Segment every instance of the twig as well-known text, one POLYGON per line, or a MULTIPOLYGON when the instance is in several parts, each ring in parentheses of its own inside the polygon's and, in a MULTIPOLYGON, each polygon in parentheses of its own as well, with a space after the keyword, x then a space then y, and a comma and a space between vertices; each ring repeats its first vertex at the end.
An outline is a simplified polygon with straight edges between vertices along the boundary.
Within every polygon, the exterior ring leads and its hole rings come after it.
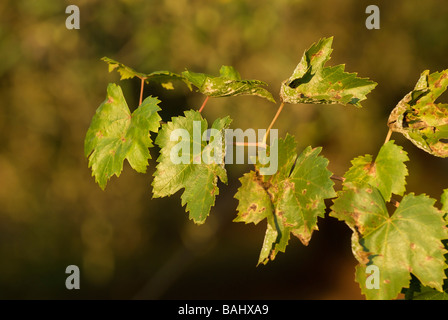
POLYGON ((139 99, 139 107, 142 103, 143 97, 144 86, 145 78, 140 78, 141 80, 140 98, 139 99))
POLYGON ((209 96, 207 96, 204 101, 200 109, 199 108, 199 113, 201 113, 208 101, 209 100, 209 96))
POLYGON ((283 108, 285 104, 285 102, 282 102, 279 107, 276 114, 271 122, 271 123, 268 128, 263 138, 263 143, 266 143, 267 139, 268 136, 270 131, 277 119, 283 108))

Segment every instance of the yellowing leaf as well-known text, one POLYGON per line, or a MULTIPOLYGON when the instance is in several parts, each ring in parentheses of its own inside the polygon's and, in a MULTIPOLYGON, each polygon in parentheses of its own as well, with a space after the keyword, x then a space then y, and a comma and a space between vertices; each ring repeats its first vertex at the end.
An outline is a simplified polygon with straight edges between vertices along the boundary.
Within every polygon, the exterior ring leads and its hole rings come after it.
POLYGON ((437 72, 430 74, 428 70, 424 71, 421 75, 414 89, 403 98, 392 111, 388 120, 388 126, 393 131, 401 133, 415 145, 421 149, 435 156, 442 157, 448 157, 448 104, 434 103, 437 99, 446 89, 448 85, 448 69, 441 72, 437 72))

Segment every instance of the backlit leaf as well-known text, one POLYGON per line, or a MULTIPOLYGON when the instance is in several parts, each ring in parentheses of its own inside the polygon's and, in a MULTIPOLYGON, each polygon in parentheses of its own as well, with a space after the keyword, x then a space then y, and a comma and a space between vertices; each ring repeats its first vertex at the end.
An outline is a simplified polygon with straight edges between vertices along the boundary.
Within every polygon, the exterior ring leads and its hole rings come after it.
POLYGON ((202 73, 197 73, 189 71, 183 71, 182 76, 193 85, 198 88, 198 91, 205 95, 213 97, 225 97, 243 95, 256 95, 275 103, 275 100, 270 92, 264 88, 267 84, 258 80, 242 80, 239 73, 232 66, 222 66, 220 70, 220 76, 213 76, 202 73))
POLYGON ((222 182, 227 183, 227 175, 224 166, 224 140, 225 136, 223 132, 229 126, 231 121, 229 117, 217 119, 211 127, 221 133, 221 140, 203 141, 203 134, 208 128, 207 122, 198 111, 185 111, 185 116, 173 117, 171 122, 163 124, 155 142, 161 149, 153 181, 153 197, 164 197, 172 195, 181 189, 185 189, 181 197, 182 205, 186 205, 186 211, 190 213, 189 216, 195 223, 200 224, 204 223, 211 209, 215 202, 215 198, 219 191, 217 184, 219 178, 222 182), (181 153, 185 156, 185 161, 178 163, 174 160, 173 156, 178 155, 176 151, 179 143, 185 143, 181 153), (220 150, 222 154, 213 159, 209 159, 207 155, 211 149, 220 150), (186 136, 187 140, 174 138, 172 134, 182 129, 186 136))
POLYGON ((101 104, 93 118, 85 138, 85 156, 89 158, 89 164, 96 181, 103 190, 106 186, 107 182, 113 175, 119 176, 123 168, 123 163, 126 158, 132 168, 138 172, 145 172, 148 165, 148 161, 151 157, 148 148, 153 146, 150 136, 150 131, 157 132, 159 127, 159 123, 161 119, 157 112, 160 110, 158 103, 160 102, 157 98, 151 97, 146 98, 138 108, 131 114, 120 87, 115 84, 109 84, 105 101, 101 104))
MULTIPOLYGON (((322 148, 307 147, 298 157, 296 143, 291 135, 287 135, 285 139, 279 139, 270 147, 270 151, 274 150, 277 143, 278 155, 278 171, 272 175, 260 175, 260 170, 267 161, 259 156, 259 161, 256 165, 256 170, 245 174, 240 180, 242 184, 235 196, 239 201, 237 217, 234 221, 256 224, 265 219, 267 220, 267 229, 258 263, 266 264, 269 260, 273 260, 278 252, 284 252, 292 234, 298 238, 306 246, 310 241, 313 231, 317 229, 317 217, 324 217, 325 207, 324 200, 335 196, 332 180, 330 178, 332 174, 327 168, 328 160, 319 154, 322 148)), ((271 162, 274 156, 270 154, 271 162)))
POLYGON ((190 83, 180 75, 169 71, 157 71, 147 74, 138 72, 132 68, 125 65, 117 61, 107 57, 103 57, 102 60, 106 62, 109 66, 109 72, 116 70, 121 76, 120 80, 129 79, 136 77, 140 79, 144 79, 145 82, 148 83, 152 81, 159 83, 166 89, 173 89, 173 85, 171 81, 175 80, 179 80, 185 82, 189 87, 191 89, 190 83))
POLYGON ((401 146, 397 146, 392 140, 382 146, 377 156, 374 161, 371 155, 360 156, 352 160, 352 166, 344 176, 347 182, 367 183, 374 187, 379 189, 385 200, 390 201, 392 194, 403 195, 406 189, 405 187, 406 183, 405 179, 408 174, 407 168, 404 162, 408 161, 407 153, 403 151, 401 146))
POLYGON ((303 103, 326 104, 334 104, 353 105, 357 107, 361 107, 361 101, 365 100, 367 95, 376 87, 376 83, 365 78, 358 78, 356 73, 348 73, 344 71, 346 65, 341 65, 329 67, 325 67, 326 62, 330 59, 330 55, 332 51, 332 46, 333 37, 321 39, 318 43, 314 44, 304 53, 302 58, 290 78, 284 81, 281 87, 280 96, 284 102, 296 104, 303 103))
POLYGON ((330 215, 346 222, 354 233, 352 247, 359 264, 356 269, 356 279, 367 299, 395 299, 404 287, 409 287, 412 272, 422 284, 441 291, 445 275, 444 270, 447 266, 444 259, 445 250, 442 241, 448 238, 448 234, 442 212, 434 207, 435 200, 423 195, 416 196, 412 193, 404 196, 395 212, 390 217, 387 209, 386 204, 379 190, 368 185, 358 185, 346 182, 344 190, 338 192, 338 197, 335 201, 330 215), (367 279, 366 267, 371 265, 378 267, 379 271, 379 289, 368 288, 366 283, 367 279))

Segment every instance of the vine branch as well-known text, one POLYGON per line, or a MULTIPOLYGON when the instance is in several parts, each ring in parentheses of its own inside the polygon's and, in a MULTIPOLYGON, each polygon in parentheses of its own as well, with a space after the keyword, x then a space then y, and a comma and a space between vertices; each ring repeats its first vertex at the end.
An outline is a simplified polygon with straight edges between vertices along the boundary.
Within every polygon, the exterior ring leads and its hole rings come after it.
POLYGON ((282 102, 279 107, 276 114, 270 124, 263 138, 263 143, 266 143, 269 133, 273 126, 280 114, 283 109, 285 102, 282 102))

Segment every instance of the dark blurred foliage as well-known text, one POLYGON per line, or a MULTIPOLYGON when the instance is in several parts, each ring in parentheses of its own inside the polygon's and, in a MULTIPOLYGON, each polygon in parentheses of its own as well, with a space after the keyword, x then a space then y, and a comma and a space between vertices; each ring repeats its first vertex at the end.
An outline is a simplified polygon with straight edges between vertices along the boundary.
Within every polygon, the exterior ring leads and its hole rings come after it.
MULTIPOLYGON (((194 226, 181 206, 179 194, 163 199, 151 199, 151 181, 155 163, 152 159, 147 174, 136 174, 126 162, 121 178, 112 178, 105 191, 101 191, 90 174, 83 151, 83 140, 93 114, 104 98, 107 84, 118 81, 118 74, 110 74, 100 57, 108 56, 144 72, 159 70, 205 72, 217 75, 221 65, 233 65, 246 78, 266 81, 277 99, 281 81, 289 77, 305 49, 322 37, 334 36, 331 65, 346 63, 346 70, 380 83, 359 109, 334 105, 287 105, 276 124, 280 135, 294 134, 301 148, 310 145, 324 147, 323 154, 330 159, 330 170, 342 176, 354 157, 368 153, 376 155, 387 133, 386 119, 393 107, 414 86, 422 70, 439 71, 448 68, 448 5, 436 0, 361 1, 357 0, 285 1, 245 1, 241 0, 201 1, 172 0, 158 1, 129 0, 107 1, 3 0, 0 5, 0 298, 7 299, 121 299, 144 298, 349 299, 362 298, 354 278, 355 261, 350 250, 350 230, 334 218, 321 219, 309 246, 304 248, 296 238, 291 240, 286 252, 265 266, 255 267, 264 234, 265 223, 256 226, 232 223, 237 204, 233 196, 239 186, 238 178, 251 167, 242 165, 229 166, 229 186, 223 186, 205 226, 194 226), (381 29, 369 31, 365 26, 365 7, 377 3, 381 11, 381 29), (81 269, 81 290, 65 289, 65 268, 73 263, 81 269), (71 4, 79 5, 81 15, 81 30, 67 30, 65 8, 71 4)), ((410 155, 408 191, 438 197, 448 184, 448 162, 426 154, 395 133, 393 137, 410 155)), ((257 97, 236 97, 224 99, 211 99, 203 113, 210 120, 229 114, 233 119, 233 128, 266 128, 278 107, 257 97)), ((187 109, 199 107, 204 98, 179 84, 174 91, 166 91, 158 85, 146 86, 145 95, 157 95, 162 101, 162 116, 165 121, 187 109)), ((139 88, 138 80, 120 81, 131 108, 137 105, 139 88)), ((158 156, 154 147, 153 158, 158 156)))

